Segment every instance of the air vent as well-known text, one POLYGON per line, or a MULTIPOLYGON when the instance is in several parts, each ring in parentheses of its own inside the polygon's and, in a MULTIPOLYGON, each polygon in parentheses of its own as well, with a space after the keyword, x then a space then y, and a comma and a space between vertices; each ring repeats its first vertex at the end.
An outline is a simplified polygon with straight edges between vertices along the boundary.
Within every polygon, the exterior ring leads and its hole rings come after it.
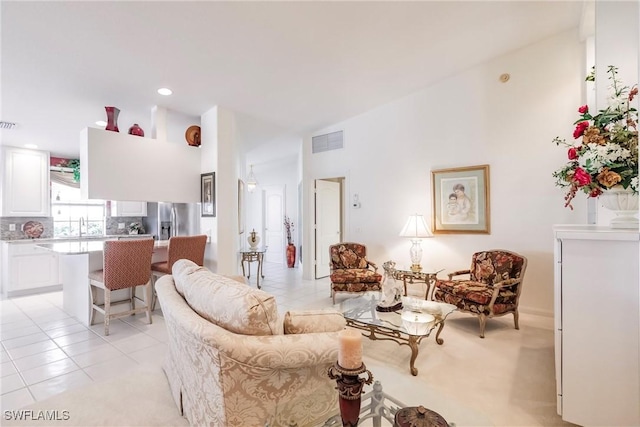
POLYGON ((316 136, 312 138, 312 153, 316 153, 333 150, 339 149, 343 148, 343 131, 338 131, 327 134, 321 135, 316 136))
POLYGON ((0 129, 14 129, 16 125, 16 123, 1 121, 0 122, 0 129))

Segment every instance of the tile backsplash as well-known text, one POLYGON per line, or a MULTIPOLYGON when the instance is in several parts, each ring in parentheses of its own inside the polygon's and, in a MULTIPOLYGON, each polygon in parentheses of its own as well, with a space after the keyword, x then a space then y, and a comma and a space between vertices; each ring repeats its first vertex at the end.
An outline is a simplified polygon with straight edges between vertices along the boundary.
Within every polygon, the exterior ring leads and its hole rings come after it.
MULTIPOLYGON (((54 237, 53 232, 53 217, 0 217, 0 240, 11 240, 30 239, 22 230, 22 226, 29 221, 38 221, 42 223, 44 227, 44 231, 39 238, 50 238, 54 237), (15 230, 10 230, 12 224, 15 225, 15 230)), ((142 217, 107 217, 105 220, 105 235, 125 235, 129 233, 128 227, 133 221, 142 224, 142 217), (118 223, 125 223, 125 229, 118 229, 118 223)), ((143 230, 140 234, 145 234, 143 230)))
POLYGON ((40 238, 49 238, 53 237, 53 217, 0 217, 0 240, 7 240, 30 239, 22 230, 22 226, 29 221, 37 221, 42 223, 44 227, 44 230, 40 238), (15 227, 15 230, 10 230, 12 223, 15 227))

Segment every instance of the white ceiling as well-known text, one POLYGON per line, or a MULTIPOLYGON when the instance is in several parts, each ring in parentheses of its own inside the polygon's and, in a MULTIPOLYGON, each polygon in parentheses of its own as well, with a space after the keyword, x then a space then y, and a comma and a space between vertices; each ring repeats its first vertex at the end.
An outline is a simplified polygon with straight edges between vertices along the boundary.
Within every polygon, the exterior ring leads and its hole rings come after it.
POLYGON ((156 105, 197 117, 217 104, 242 114, 242 119, 254 127, 246 134, 255 150, 272 153, 284 152, 292 136, 338 122, 413 92, 447 76, 484 61, 580 24, 582 1, 362 2, 151 2, 97 2, 91 1, 35 2, 1 1, 1 120, 18 123, 14 130, 1 130, 2 144, 19 146, 31 142, 57 156, 78 156, 79 130, 105 119, 104 105, 114 105, 121 109, 119 124, 121 133, 136 121, 145 129, 150 126, 151 108, 156 105), (167 98, 157 94, 155 90, 166 85, 175 92, 167 98), (276 150, 258 146, 273 142, 276 150))

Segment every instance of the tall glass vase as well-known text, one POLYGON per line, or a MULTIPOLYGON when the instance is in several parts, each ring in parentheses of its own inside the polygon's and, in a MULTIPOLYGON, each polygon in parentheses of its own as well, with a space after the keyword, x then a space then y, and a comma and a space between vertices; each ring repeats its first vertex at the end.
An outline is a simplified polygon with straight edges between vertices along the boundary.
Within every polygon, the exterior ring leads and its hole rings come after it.
POLYGON ((110 131, 119 132, 117 121, 120 110, 116 107, 110 106, 106 106, 105 108, 107 115, 107 124, 105 129, 110 131))

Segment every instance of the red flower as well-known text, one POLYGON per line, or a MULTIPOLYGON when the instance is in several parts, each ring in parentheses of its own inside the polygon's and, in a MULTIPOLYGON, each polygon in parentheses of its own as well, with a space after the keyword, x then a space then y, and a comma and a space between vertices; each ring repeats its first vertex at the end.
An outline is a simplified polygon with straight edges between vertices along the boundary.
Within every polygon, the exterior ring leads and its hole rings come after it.
POLYGON ((570 160, 574 160, 578 158, 577 149, 573 147, 568 150, 568 157, 570 160))
POLYGON ((580 107, 579 107, 578 111, 580 114, 584 114, 588 112, 588 105, 584 105, 580 107))
POLYGON ((595 188, 589 193, 589 197, 598 197, 601 193, 602 195, 602 190, 599 188, 595 188))
POLYGON ((573 177, 574 181, 576 181, 580 187, 589 184, 591 181, 591 177, 586 171, 579 167, 574 171, 573 177))
POLYGON ((589 127, 589 123, 587 121, 583 121, 578 123, 573 133, 574 140, 575 139, 576 139, 583 135, 584 131, 589 127))

